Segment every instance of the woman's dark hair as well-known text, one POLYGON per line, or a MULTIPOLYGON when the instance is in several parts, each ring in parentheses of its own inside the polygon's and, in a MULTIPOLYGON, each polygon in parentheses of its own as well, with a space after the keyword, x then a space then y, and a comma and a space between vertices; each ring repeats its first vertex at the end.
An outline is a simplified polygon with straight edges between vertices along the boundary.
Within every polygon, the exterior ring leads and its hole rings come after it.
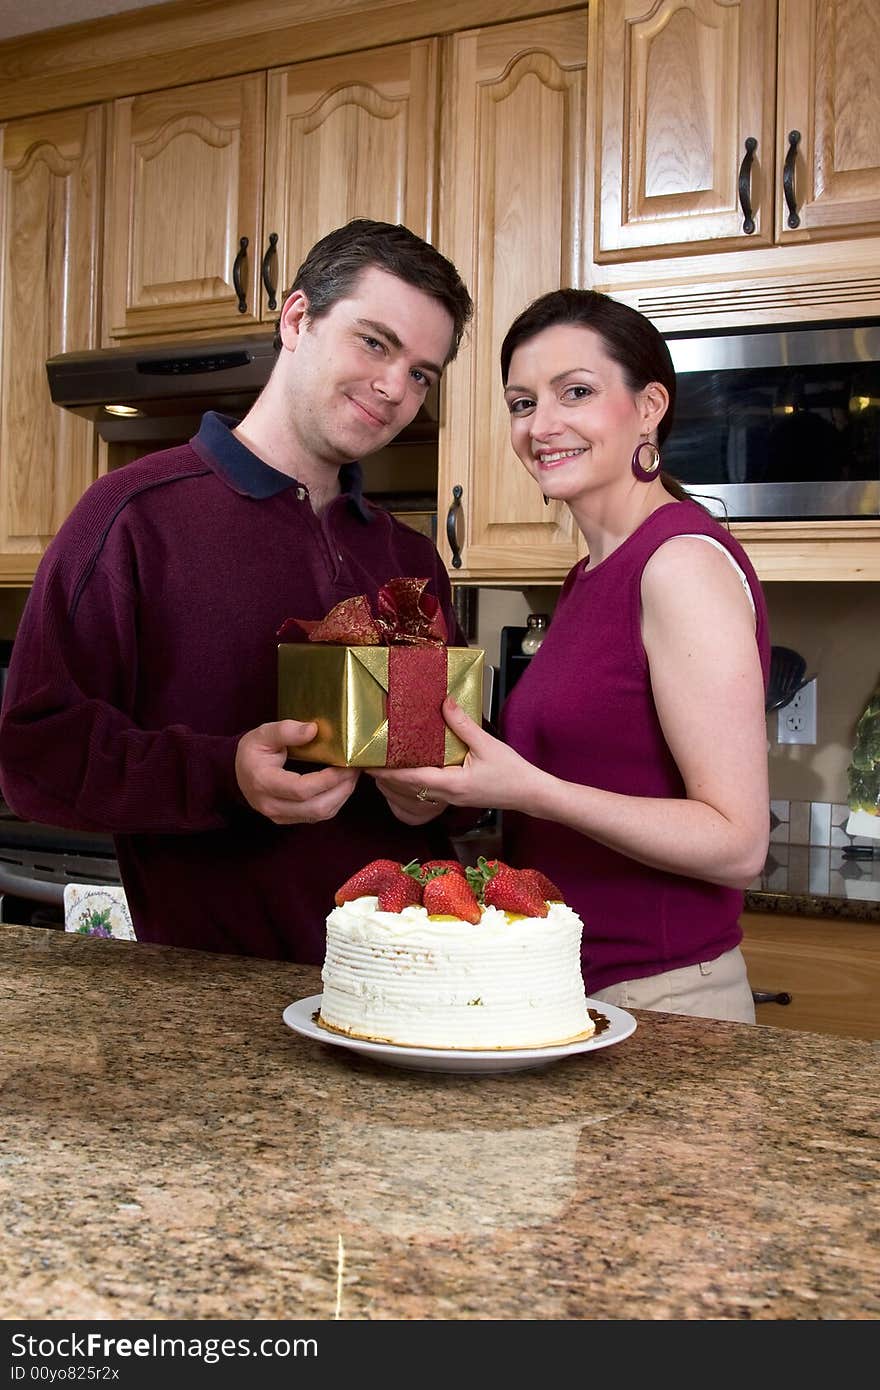
MULTIPOLYGON (((676 377, 668 347, 656 327, 642 314, 619 301, 597 291, 563 288, 546 294, 533 301, 512 323, 503 341, 500 354, 502 382, 507 385, 511 358, 516 348, 546 329, 561 324, 572 324, 590 329, 601 338, 607 355, 621 368, 627 388, 635 394, 653 381, 661 383, 669 394, 669 405, 657 429, 658 443, 662 446, 672 427, 676 394, 676 377)), ((678 482, 667 474, 661 473, 661 478, 670 494, 683 499, 688 495, 678 482)))
MULTIPOLYGON (((314 245, 299 268, 293 283, 285 298, 299 288, 307 295, 309 317, 314 320, 323 316, 340 300, 350 295, 360 274, 368 268, 376 268, 392 274, 439 301, 453 319, 453 338, 447 361, 454 359, 473 310, 471 297, 455 266, 435 248, 404 226, 356 218, 325 236, 314 245)), ((280 319, 276 324, 275 350, 280 351, 280 319)))

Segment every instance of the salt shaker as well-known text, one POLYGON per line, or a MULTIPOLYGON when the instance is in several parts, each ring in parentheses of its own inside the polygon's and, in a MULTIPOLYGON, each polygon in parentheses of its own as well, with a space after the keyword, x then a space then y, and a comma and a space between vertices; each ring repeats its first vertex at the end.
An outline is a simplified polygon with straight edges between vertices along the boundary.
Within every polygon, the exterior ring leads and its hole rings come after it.
POLYGON ((536 653, 544 639, 549 623, 549 615, 544 613, 533 613, 528 615, 526 631, 521 642, 521 651, 523 655, 531 657, 536 653))

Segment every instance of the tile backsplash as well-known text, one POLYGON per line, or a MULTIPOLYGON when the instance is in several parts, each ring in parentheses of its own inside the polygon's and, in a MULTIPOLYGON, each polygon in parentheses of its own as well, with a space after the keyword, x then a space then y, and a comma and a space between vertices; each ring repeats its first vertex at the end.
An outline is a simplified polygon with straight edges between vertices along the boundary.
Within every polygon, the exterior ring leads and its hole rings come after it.
POLYGON ((880 855, 857 859, 844 857, 843 850, 852 844, 880 848, 880 841, 847 835, 845 829, 850 809, 841 803, 771 800, 770 807, 771 830, 768 857, 762 872, 751 887, 751 892, 857 901, 864 904, 880 902, 880 855))
POLYGON ((842 848, 852 844, 870 846, 879 842, 863 837, 847 835, 845 828, 850 814, 848 806, 838 803, 770 799, 770 844, 806 845, 842 848))

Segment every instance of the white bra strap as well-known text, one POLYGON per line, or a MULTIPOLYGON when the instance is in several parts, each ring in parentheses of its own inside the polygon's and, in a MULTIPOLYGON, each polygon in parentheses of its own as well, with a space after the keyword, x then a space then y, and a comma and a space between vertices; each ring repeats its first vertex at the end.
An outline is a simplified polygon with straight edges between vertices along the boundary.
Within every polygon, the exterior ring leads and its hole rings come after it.
POLYGON ((687 533, 689 537, 703 540, 712 545, 723 554, 733 567, 740 579, 752 610, 754 616, 756 617, 755 603, 748 580, 742 568, 733 556, 720 541, 713 537, 702 533, 687 533))

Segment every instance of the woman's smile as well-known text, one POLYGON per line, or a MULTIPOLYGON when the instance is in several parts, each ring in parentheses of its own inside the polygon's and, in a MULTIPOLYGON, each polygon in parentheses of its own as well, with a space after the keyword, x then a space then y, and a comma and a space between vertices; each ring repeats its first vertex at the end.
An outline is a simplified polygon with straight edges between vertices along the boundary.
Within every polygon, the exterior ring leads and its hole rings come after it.
POLYGON ((588 446, 578 446, 552 450, 535 446, 533 450, 533 455, 540 468, 547 469, 555 467, 583 454, 588 446))

